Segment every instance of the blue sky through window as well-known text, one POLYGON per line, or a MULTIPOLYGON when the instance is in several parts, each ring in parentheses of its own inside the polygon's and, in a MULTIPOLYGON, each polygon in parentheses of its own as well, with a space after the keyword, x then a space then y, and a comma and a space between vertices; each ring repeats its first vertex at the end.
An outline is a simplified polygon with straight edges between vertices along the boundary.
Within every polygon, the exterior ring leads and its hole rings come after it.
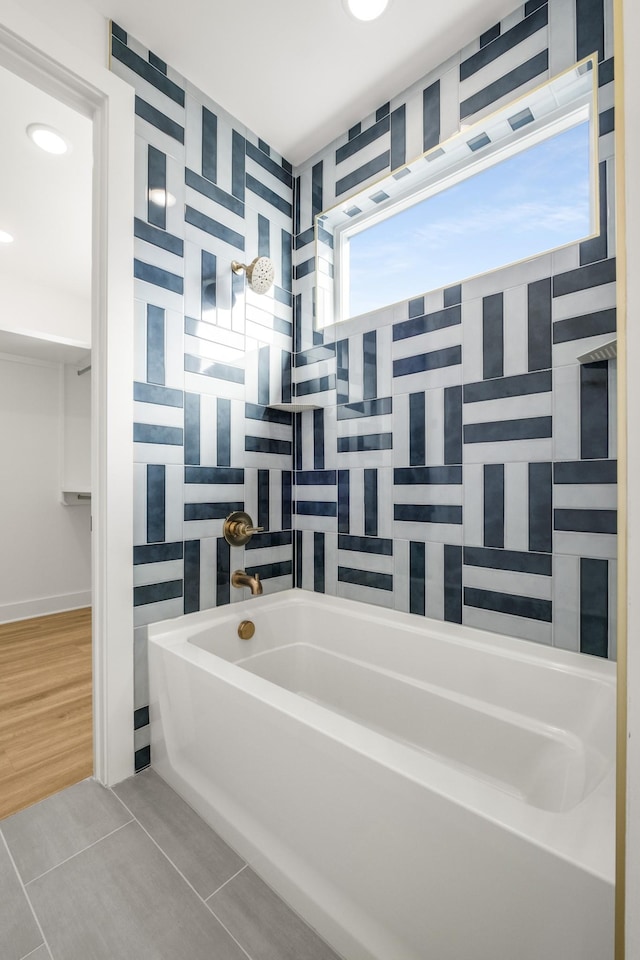
POLYGON ((506 265, 583 238, 591 232, 590 201, 590 141, 587 121, 533 146, 350 237, 349 316, 355 316, 506 265))

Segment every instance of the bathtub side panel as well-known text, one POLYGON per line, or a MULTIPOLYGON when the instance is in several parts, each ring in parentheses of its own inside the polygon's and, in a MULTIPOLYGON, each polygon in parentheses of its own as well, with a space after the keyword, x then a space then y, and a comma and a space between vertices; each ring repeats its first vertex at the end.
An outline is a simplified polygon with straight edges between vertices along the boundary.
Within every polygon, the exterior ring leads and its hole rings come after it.
POLYGON ((351 960, 421 960, 430 955, 443 960, 517 958, 521 960, 609 960, 613 951, 613 886, 372 759, 180 658, 175 652, 150 643, 154 767, 340 953, 351 960))

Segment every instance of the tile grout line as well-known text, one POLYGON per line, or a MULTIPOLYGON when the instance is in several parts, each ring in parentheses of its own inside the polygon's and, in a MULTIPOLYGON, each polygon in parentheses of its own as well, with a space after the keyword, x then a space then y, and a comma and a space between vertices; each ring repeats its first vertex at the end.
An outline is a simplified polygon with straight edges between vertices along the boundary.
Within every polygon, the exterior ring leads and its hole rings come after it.
POLYGON ((111 836, 131 823, 134 818, 131 819, 88 845, 81 850, 73 854, 54 866, 28 881, 25 885, 25 890, 26 887, 52 872, 93 847, 107 838, 111 836))
POLYGON ((234 874, 230 877, 210 894, 207 898, 202 898, 204 902, 208 905, 208 901, 220 892, 223 888, 240 874, 244 870, 248 867, 248 863, 245 862, 243 866, 234 874))
POLYGON ((53 953, 44 934, 44 932, 34 907, 29 896, 8 844, 3 832, 0 829, 0 836, 3 842, 24 895, 42 938, 42 943, 34 949, 38 949, 43 943, 46 948, 50 957, 53 960, 53 953))
POLYGON ((48 950, 50 958, 51 956, 47 943, 43 943, 37 947, 32 951, 28 954, 21 958, 21 960, 28 960, 35 955, 38 951, 42 949, 43 946, 48 950))
POLYGON ((204 898, 199 893, 153 837, 146 829, 142 823, 137 819, 131 810, 121 798, 118 798, 132 816, 134 820, 184 881, 194 893, 205 907, 214 917, 220 925, 248 959, 253 960, 251 956, 215 913, 204 898))

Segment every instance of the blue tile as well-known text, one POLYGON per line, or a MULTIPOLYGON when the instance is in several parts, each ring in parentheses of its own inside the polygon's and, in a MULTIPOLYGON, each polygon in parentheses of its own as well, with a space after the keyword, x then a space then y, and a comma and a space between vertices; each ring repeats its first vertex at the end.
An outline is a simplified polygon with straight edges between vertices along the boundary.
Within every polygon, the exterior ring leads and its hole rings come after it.
POLYGON ((483 525, 483 543, 485 547, 504 548, 505 507, 505 489, 504 464, 485 464, 483 470, 484 510, 483 525))
POLYGON ((552 463, 530 463, 528 467, 529 492, 529 551, 552 553, 553 548, 552 531, 552 463))
POLYGON ((419 542, 410 542, 409 549, 409 612, 424 616, 426 612, 426 544, 419 542))
POLYGON ((239 232, 235 231, 195 209, 187 205, 185 209, 185 221, 210 235, 227 243, 241 251, 245 250, 245 241, 243 236, 239 232))
POLYGON ((243 201, 233 194, 229 194, 212 182, 186 167, 185 172, 185 183, 188 186, 239 216, 244 218, 245 212, 245 205, 243 201))
POLYGON ((585 460, 607 458, 609 445, 609 389, 608 385, 609 365, 608 360, 580 365, 580 430, 581 458, 585 460))
POLYGON ((200 540, 185 541, 184 548, 184 614, 200 611, 200 540))
POLYGON ((146 373, 147 381, 152 384, 164 385, 165 381, 165 312, 163 308, 148 304, 146 310, 147 368, 146 373))
POLYGON ((605 38, 604 15, 604 5, 603 0, 576 0, 575 6, 576 14, 576 27, 577 59, 580 60, 597 51, 599 61, 604 59, 604 44, 605 38))
POLYGON ((393 591, 393 576, 390 574, 380 573, 348 567, 339 566, 337 577, 338 581, 387 591, 393 591))
POLYGON ((479 51, 461 63, 460 68, 460 80, 464 81, 486 66, 491 63, 540 30, 547 26, 548 20, 548 11, 546 5, 518 22, 513 27, 494 39, 491 43, 483 45, 479 51))
POLYGON ((184 396, 183 391, 177 389, 169 388, 159 385, 136 382, 134 384, 134 400, 142 402, 149 403, 176 408, 182 408, 184 404, 184 396))
POLYGON ((165 114, 148 103, 140 97, 136 95, 135 100, 135 114, 181 144, 184 144, 184 128, 165 114))
POLYGON ((141 280, 175 293, 183 295, 184 281, 182 277, 145 262, 135 259, 134 262, 134 278, 141 280))
POLYGON ((462 548, 454 545, 444 544, 444 618, 446 622, 462 623, 462 548))
POLYGON ((440 111, 441 113, 440 100, 440 80, 438 80, 423 90, 423 150, 426 152, 439 144, 440 140, 441 124, 440 111))
POLYGON ((464 601, 465 605, 518 617, 537 620, 544 622, 552 622, 552 605, 551 601, 474 588, 464 587, 464 601))
POLYGON ((603 559, 580 558, 580 652, 607 658, 608 654, 609 587, 608 582, 609 576, 608 561, 603 559))
POLYGON ((134 423, 134 442, 182 446, 183 442, 183 432, 182 428, 140 423, 134 423))
POLYGON ((181 107, 185 105, 185 91, 162 72, 141 57, 123 43, 114 35, 112 39, 112 56, 181 107))
POLYGON ((390 160, 390 151, 387 150, 378 156, 369 161, 336 182, 335 189, 336 197, 350 190, 369 179, 373 176, 389 168, 390 160))
POLYGON ((335 162, 338 164, 351 157, 390 131, 390 119, 388 114, 368 128, 352 138, 336 150, 335 162))
POLYGON ((374 555, 393 556, 393 541, 390 539, 366 536, 351 536, 343 534, 339 534, 338 539, 338 549, 348 551, 371 554, 374 555))
POLYGON ((615 534, 617 530, 617 512, 613 510, 606 510, 554 509, 554 529, 559 531, 582 532, 604 534, 615 534))
POLYGON ((182 239, 159 228, 149 223, 146 223, 138 218, 134 218, 134 236, 180 257, 184 256, 184 244, 182 239))
POLYGON ((134 605, 135 607, 182 597, 183 593, 183 580, 173 580, 149 585, 134 587, 134 605))
POLYGON ((466 424, 463 429, 464 443, 504 442, 514 440, 548 438, 552 437, 552 417, 533 417, 520 419, 471 424, 466 424))
MULTIPOLYGON (((506 95, 515 91, 521 86, 548 70, 549 62, 548 50, 545 50, 512 70, 499 79, 476 93, 461 103, 460 108, 460 119, 468 117, 489 106, 506 95)), ((485 49, 490 51, 493 44, 485 49)))
POLYGON ((149 223, 163 230, 166 229, 166 203, 154 203, 152 197, 157 196, 159 191, 166 198, 167 183, 166 178, 166 155, 151 145, 148 145, 147 170, 147 185, 148 189, 147 204, 147 215, 149 223))
POLYGON ((246 188, 263 199, 281 212, 287 216, 291 217, 293 212, 292 205, 285 199, 262 183, 250 174, 246 173, 246 188))
POLYGON ((147 543, 153 543, 163 542, 165 538, 166 467, 162 465, 147 465, 146 476, 147 522, 147 543))

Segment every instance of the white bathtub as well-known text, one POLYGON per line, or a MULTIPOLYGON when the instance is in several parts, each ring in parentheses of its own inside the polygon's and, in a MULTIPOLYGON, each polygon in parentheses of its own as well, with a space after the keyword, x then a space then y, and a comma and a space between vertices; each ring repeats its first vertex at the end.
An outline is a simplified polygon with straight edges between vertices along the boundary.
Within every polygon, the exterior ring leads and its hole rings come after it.
POLYGON ((346 960, 608 960, 613 956, 615 671, 612 663, 340 599, 293 590, 149 626, 152 750, 153 766, 346 960), (242 642, 235 631, 244 617, 255 621, 255 638, 242 642))

